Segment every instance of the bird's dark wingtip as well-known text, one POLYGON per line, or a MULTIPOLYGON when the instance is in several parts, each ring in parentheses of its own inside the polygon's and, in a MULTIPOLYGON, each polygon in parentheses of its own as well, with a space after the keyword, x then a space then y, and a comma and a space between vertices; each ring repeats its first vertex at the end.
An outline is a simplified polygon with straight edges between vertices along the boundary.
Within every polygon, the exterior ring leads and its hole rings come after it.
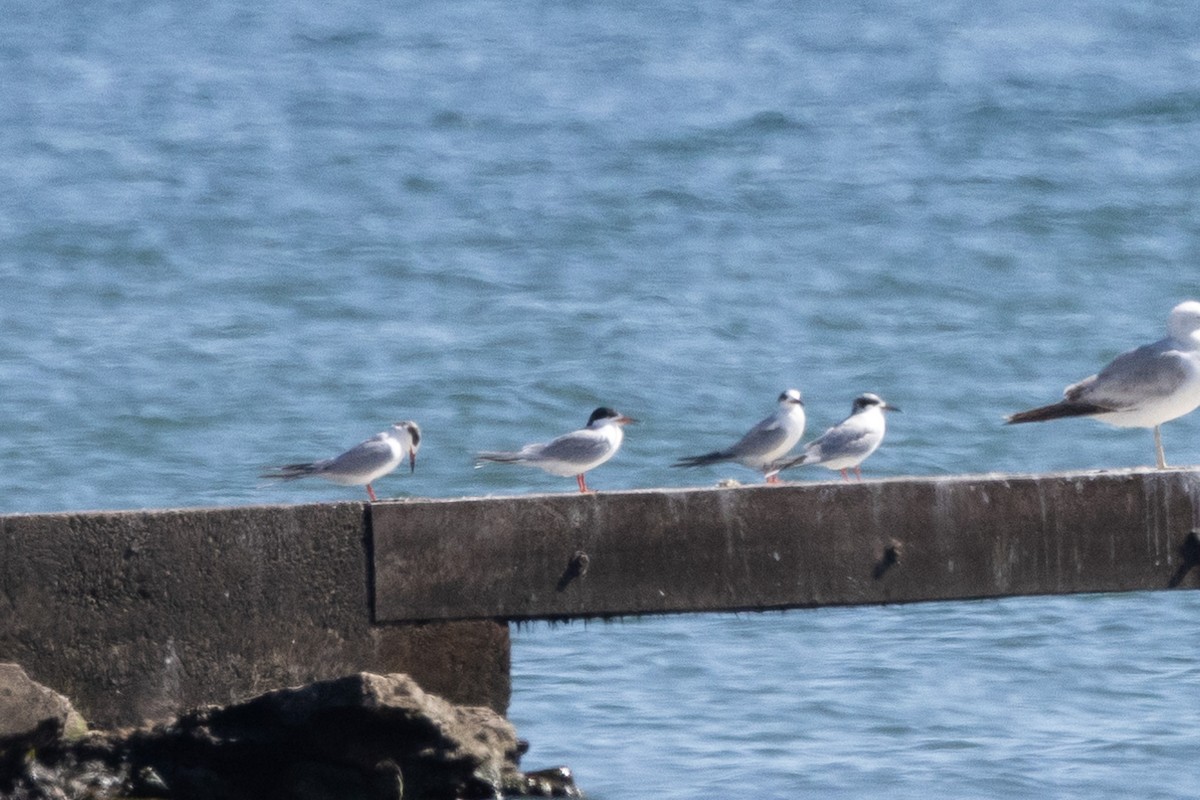
POLYGON ((1095 415, 1110 410, 1093 404, 1064 401, 1057 403, 1007 415, 1005 419, 1005 424, 1016 424, 1046 421, 1057 419, 1095 415))

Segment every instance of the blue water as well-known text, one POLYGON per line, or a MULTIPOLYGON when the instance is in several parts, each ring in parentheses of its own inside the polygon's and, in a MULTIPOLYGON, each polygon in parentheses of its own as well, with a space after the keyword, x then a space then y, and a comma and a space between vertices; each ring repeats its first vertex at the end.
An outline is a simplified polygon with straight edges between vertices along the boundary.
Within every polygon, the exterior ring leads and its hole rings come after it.
MULTIPOLYGON (((870 476, 1117 467, 1152 464, 1151 434, 1079 422, 1003 428, 1002 414, 1048 401, 1122 350, 1161 335, 1169 308, 1200 293, 1200 18, 1189 3, 765 3, 542 4, 471 1, 398 6, 364 3, 8 3, 0 43, 0 512, 360 499, 362 492, 319 482, 271 485, 256 478, 263 466, 333 454, 400 418, 416 418, 426 432, 416 474, 381 479, 380 495, 414 497, 573 490, 573 481, 515 468, 471 469, 474 449, 511 447, 578 427, 600 403, 639 418, 619 456, 589 476, 597 490, 755 479, 736 467, 684 473, 666 466, 676 457, 725 444, 770 410, 783 387, 803 389, 813 433, 845 416, 854 395, 870 389, 904 409, 866 470, 870 476)), ((647 620, 516 631, 512 718, 533 746, 525 765, 571 764, 592 797, 1190 797, 1197 783, 1200 599, 1191 593, 647 620)), ((1200 462, 1200 423, 1193 416, 1165 427, 1169 460, 1200 462)))

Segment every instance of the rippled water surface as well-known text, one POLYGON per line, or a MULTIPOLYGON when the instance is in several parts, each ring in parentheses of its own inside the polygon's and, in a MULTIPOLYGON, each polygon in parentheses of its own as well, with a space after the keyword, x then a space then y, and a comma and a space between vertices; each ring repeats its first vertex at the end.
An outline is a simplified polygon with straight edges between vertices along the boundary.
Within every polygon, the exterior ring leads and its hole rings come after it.
MULTIPOLYGON (((574 482, 520 469, 471 469, 471 452, 543 439, 578 426, 602 403, 639 418, 619 456, 589 477, 598 490, 755 479, 738 469, 671 470, 672 458, 725 444, 770 410, 783 387, 803 389, 813 433, 844 417, 855 394, 873 390, 904 409, 866 470, 873 476, 1101 468, 1152 464, 1150 432, 1112 430, 1088 421, 1004 429, 1004 413, 1048 401, 1122 350, 1161 335, 1167 310, 1200 292, 1200 17, 1185 3, 671 3, 542 4, 469 1, 397 7, 363 3, 89 3, 54 6, 13 0, 0 30, 0 512, 218 505, 360 498, 360 492, 319 482, 269 486, 256 478, 262 466, 333 454, 400 418, 416 418, 426 431, 417 471, 380 480, 381 496, 437 496, 571 490, 574 482)), ((571 763, 593 797, 1194 797, 1197 779, 1200 601, 1190 592, 538 626, 515 631, 513 720, 533 745, 525 764, 571 763)), ((1200 423, 1190 417, 1165 427, 1168 458, 1200 462, 1200 423)))

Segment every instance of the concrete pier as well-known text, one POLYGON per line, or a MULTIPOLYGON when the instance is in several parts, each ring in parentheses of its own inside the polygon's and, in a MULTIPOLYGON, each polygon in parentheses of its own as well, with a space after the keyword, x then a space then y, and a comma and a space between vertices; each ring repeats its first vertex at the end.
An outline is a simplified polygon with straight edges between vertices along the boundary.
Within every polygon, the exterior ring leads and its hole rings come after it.
POLYGON ((457 703, 507 708, 510 689, 508 620, 795 608, 1064 593, 1200 587, 1200 471, 1128 470, 1036 476, 990 475, 712 489, 667 490, 450 500, 155 511, 0 516, 0 661, 17 661, 36 680, 70 697, 87 719, 110 726, 160 718, 204 703, 222 703, 276 688, 363 671, 409 673, 426 689, 457 703))
POLYGON ((377 505, 374 509, 377 620, 538 619, 709 611, 755 610, 1200 586, 1200 568, 1192 569, 1200 544, 1200 471, 1127 470, 1038 476, 988 475, 694 490, 668 490, 377 505))

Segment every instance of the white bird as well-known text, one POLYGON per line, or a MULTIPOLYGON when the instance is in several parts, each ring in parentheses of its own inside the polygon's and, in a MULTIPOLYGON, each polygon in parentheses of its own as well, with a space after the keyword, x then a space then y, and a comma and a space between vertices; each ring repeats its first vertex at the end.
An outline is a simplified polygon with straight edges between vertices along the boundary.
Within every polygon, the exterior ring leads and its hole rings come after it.
POLYGON ((781 470, 802 465, 822 465, 828 469, 840 471, 844 481, 849 479, 848 469, 852 469, 861 481, 861 464, 881 445, 886 429, 885 411, 900 411, 900 409, 885 402, 877 394, 865 393, 854 399, 851 415, 805 446, 804 453, 797 458, 778 464, 776 469, 781 470))
POLYGON ((395 470, 407 455, 410 465, 410 473, 415 471, 416 454, 420 446, 421 434, 417 423, 410 421, 393 423, 390 429, 379 433, 335 457, 313 462, 289 464, 279 467, 273 472, 262 473, 261 477, 288 481, 311 476, 320 477, 339 485, 365 485, 370 501, 378 501, 370 483, 395 470))
POLYGON ((1167 337, 1119 355, 1098 373, 1067 387, 1061 402, 1009 415, 1005 420, 1010 424, 1043 421, 1068 417, 1090 417, 1117 427, 1135 427, 1154 428, 1157 468, 1166 469, 1160 426, 1200 407, 1200 301, 1185 301, 1174 307, 1168 318, 1167 337))
POLYGON ((592 412, 585 428, 562 435, 548 442, 527 444, 518 451, 490 451, 478 453, 476 467, 483 466, 482 462, 513 463, 537 467, 553 475, 576 478, 580 492, 589 492, 585 479, 585 473, 611 459, 621 446, 624 437, 623 426, 637 421, 607 407, 601 407, 592 412))
POLYGON ((732 461, 765 473, 768 482, 777 482, 778 478, 770 469, 772 464, 790 451, 802 437, 806 422, 803 399, 799 390, 792 388, 780 394, 776 411, 758 423, 737 442, 730 447, 701 455, 683 458, 674 463, 674 467, 693 467, 728 461, 732 461))

